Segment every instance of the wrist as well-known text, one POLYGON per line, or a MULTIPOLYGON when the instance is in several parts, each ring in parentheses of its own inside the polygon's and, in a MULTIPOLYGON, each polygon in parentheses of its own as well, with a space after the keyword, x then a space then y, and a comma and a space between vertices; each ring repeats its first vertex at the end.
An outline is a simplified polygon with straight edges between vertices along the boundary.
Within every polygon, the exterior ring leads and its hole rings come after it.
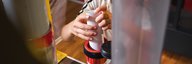
POLYGON ((69 31, 69 35, 74 36, 73 31, 74 20, 70 22, 67 27, 69 31))
POLYGON ((71 39, 72 39, 74 35, 73 36, 72 29, 73 29, 72 26, 72 22, 70 22, 70 23, 65 25, 62 30, 62 34, 61 32, 63 39, 63 41, 71 41, 71 39))

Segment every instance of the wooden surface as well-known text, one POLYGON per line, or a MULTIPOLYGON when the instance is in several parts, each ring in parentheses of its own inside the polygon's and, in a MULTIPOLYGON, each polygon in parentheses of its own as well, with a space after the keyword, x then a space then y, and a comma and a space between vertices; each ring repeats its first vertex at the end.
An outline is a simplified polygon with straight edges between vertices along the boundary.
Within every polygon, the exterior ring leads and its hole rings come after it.
POLYGON ((67 55, 72 57, 83 62, 86 62, 85 57, 85 55, 83 53, 83 45, 84 41, 78 38, 76 38, 76 41, 72 42, 63 42, 63 41, 57 45, 57 48, 58 50, 63 52, 67 54, 67 55))
POLYGON ((176 53, 164 50, 162 54, 162 58, 161 56, 162 60, 161 58, 161 64, 192 64, 192 58, 188 58, 181 55, 177 54, 176 53))
MULTIPOLYGON (((75 38, 76 40, 72 42, 66 42, 62 41, 56 46, 58 50, 62 51, 62 52, 66 53, 70 56, 74 58, 84 62, 86 61, 85 59, 85 55, 83 53, 83 45, 84 41, 78 38, 75 38)), ((188 58, 175 53, 164 50, 162 54, 161 64, 192 64, 192 58, 188 58)), ((67 14, 66 18, 67 16, 66 20, 67 19, 65 23, 67 23, 74 19, 77 16, 78 12, 80 9, 82 5, 69 1, 68 0, 67 7, 67 13, 65 14, 67 14)))

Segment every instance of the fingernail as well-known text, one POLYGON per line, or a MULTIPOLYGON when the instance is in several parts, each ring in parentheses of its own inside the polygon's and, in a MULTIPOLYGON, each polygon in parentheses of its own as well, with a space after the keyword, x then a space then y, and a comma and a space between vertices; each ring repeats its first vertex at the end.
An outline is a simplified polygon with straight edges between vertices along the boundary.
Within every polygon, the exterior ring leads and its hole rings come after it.
POLYGON ((96 36, 97 34, 98 33, 93 33, 93 36, 96 36))
POLYGON ((104 12, 102 11, 101 10, 99 14, 102 14, 104 12))
POLYGON ((96 25, 94 28, 95 29, 97 29, 96 25))
POLYGON ((93 40, 93 38, 89 38, 89 40, 93 40))

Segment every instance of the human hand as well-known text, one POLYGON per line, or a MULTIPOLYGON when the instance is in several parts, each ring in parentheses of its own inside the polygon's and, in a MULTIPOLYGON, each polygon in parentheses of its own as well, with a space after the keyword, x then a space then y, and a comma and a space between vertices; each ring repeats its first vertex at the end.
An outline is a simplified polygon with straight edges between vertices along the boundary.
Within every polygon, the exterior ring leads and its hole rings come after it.
POLYGON ((92 40, 93 38, 91 37, 96 36, 97 33, 93 31, 96 31, 97 27, 96 26, 92 26, 85 24, 87 23, 87 19, 90 17, 84 13, 83 13, 79 15, 78 15, 75 20, 72 21, 71 25, 70 29, 71 28, 70 30, 72 34, 81 38, 85 40, 92 40))
POLYGON ((107 12, 107 7, 105 6, 101 6, 97 8, 94 12, 95 14, 99 14, 96 18, 95 20, 98 24, 99 27, 102 27, 102 31, 103 30, 111 29, 111 23, 112 15, 108 10, 107 12))

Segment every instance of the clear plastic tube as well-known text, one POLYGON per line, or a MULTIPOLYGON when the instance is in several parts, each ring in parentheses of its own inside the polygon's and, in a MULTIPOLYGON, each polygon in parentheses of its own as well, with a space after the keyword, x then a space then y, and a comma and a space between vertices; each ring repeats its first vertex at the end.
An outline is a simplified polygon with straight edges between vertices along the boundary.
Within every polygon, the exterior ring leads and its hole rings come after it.
POLYGON ((163 45, 163 41, 165 30, 167 18, 169 4, 169 0, 113 0, 113 17, 112 22, 113 20, 112 29, 113 34, 112 43, 112 63, 115 64, 160 64, 160 58, 163 45))

